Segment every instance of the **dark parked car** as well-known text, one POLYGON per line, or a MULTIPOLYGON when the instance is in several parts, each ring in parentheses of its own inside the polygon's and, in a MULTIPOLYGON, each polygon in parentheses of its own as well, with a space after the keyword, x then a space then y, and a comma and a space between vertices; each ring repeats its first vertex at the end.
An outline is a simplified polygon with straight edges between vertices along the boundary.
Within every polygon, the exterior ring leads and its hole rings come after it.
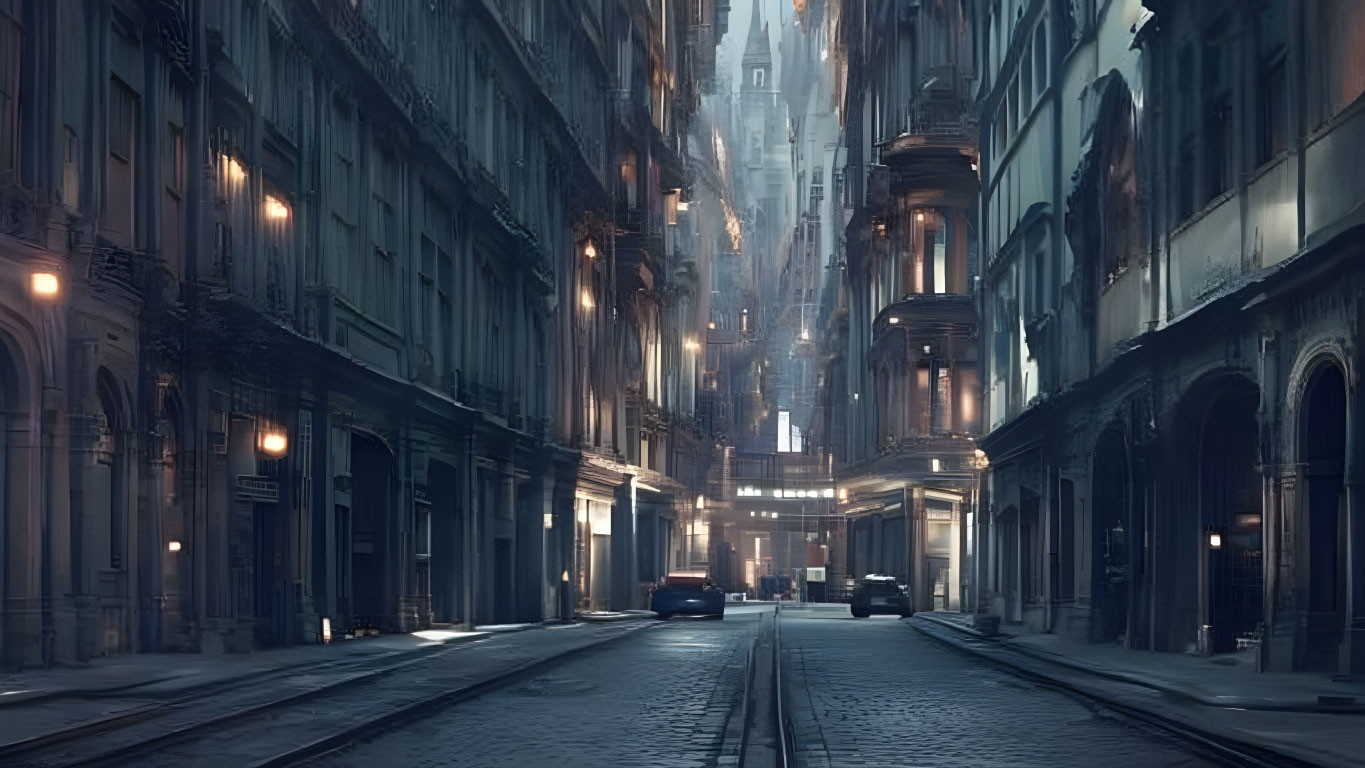
POLYGON ((895 576, 867 575, 854 590, 850 606, 852 615, 857 618, 864 618, 874 613, 881 614, 894 614, 904 618, 913 615, 913 610, 906 587, 897 584, 895 576))
POLYGON ((662 620, 677 615, 704 615, 719 619, 724 618, 725 596, 722 590, 714 586, 704 572, 677 572, 668 574, 665 581, 654 590, 651 597, 651 608, 662 620))

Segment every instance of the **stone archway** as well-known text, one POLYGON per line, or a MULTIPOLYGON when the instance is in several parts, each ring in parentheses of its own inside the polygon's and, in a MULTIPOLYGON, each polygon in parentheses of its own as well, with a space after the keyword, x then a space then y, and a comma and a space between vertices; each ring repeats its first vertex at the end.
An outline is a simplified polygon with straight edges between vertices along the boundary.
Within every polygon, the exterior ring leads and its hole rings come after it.
POLYGON ((1258 462, 1258 428, 1256 417, 1259 394, 1254 384, 1238 377, 1213 397, 1199 426, 1199 515, 1201 530, 1199 540, 1202 623, 1211 627, 1208 650, 1217 654, 1238 650, 1238 639, 1253 636, 1264 619, 1264 572, 1260 475, 1256 469, 1258 462))
POLYGON ((1091 630, 1092 638, 1099 642, 1125 643, 1129 632, 1129 619, 1132 584, 1130 560, 1130 486, 1131 478, 1128 449, 1122 431, 1115 425, 1104 431, 1098 440, 1093 455, 1092 475, 1091 598, 1093 616, 1091 630))
POLYGON ((26 487, 31 450, 25 447, 29 442, 23 433, 29 425, 31 403, 23 358, 4 335, 0 333, 0 669, 17 669, 39 658, 37 643, 39 634, 32 611, 23 610, 25 599, 33 593, 34 584, 30 583, 30 528, 28 515, 33 497, 31 488, 26 487))
POLYGON ((1341 368, 1337 364, 1323 361, 1308 375, 1300 407, 1301 419, 1298 432, 1298 460, 1303 468, 1306 488, 1302 497, 1305 508, 1302 517, 1301 550, 1306 553, 1306 639, 1303 664, 1309 671, 1332 671, 1336 669, 1344 622, 1346 565, 1342 556, 1342 538, 1344 495, 1344 471, 1347 406, 1346 382, 1341 368))
POLYGON ((350 568, 351 623, 388 629, 393 625, 396 614, 396 597, 399 592, 395 510, 396 463, 392 452, 378 437, 353 429, 351 451, 352 485, 350 568))

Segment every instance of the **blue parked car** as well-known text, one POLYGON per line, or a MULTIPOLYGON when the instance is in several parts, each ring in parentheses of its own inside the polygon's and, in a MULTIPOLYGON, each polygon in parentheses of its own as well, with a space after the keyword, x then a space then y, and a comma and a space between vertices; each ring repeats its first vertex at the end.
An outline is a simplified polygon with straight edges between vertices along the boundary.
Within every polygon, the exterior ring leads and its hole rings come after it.
POLYGON ((675 572, 668 574, 664 582, 652 591, 650 609, 657 613, 660 619, 667 619, 675 615, 702 615, 717 619, 724 619, 725 597, 723 591, 711 584, 706 572, 675 572))

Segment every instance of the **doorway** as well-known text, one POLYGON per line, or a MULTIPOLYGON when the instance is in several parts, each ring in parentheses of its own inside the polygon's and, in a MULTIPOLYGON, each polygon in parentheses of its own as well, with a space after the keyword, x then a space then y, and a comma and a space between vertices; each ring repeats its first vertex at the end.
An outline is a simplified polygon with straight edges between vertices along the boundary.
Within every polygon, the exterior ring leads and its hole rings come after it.
POLYGON ((353 480, 351 520, 351 592, 353 609, 352 624, 366 627, 389 628, 395 615, 394 597, 396 593, 393 551, 395 523, 393 517, 394 465, 392 453, 376 437, 353 431, 351 460, 353 480))
POLYGON ((1093 473, 1092 595, 1093 609, 1092 636, 1096 642, 1124 643, 1127 639, 1130 591, 1129 536, 1129 480, 1127 451, 1122 433, 1115 427, 1104 432, 1098 441, 1094 455, 1093 473))
POLYGON ((1200 545, 1206 556, 1206 623, 1211 626, 1210 651, 1216 654, 1238 650, 1239 642, 1255 635, 1263 619, 1263 566, 1262 553, 1260 479, 1256 470, 1258 433, 1255 415, 1259 394, 1248 382, 1246 386, 1219 396, 1207 413, 1201 436, 1200 508, 1205 528, 1200 545), (1213 537, 1217 537, 1217 547, 1212 546, 1213 537))
POLYGON ((1305 667, 1310 671, 1334 671, 1337 667, 1345 610, 1341 542, 1346 415, 1346 388, 1341 369, 1334 365, 1324 363, 1310 378, 1304 394, 1302 426, 1299 437, 1300 451, 1306 474, 1308 579, 1307 597, 1308 609, 1305 667))

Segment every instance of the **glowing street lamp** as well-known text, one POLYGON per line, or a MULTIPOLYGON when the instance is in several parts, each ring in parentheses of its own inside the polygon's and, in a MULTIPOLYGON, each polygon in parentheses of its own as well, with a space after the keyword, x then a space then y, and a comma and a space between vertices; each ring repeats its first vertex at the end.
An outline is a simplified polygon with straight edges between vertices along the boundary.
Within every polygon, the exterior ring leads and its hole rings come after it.
POLYGON ((260 445, 262 452, 268 455, 277 457, 284 455, 287 449, 287 438, 282 432, 276 431, 271 431, 263 434, 261 438, 260 445))
POLYGON ((30 284, 31 292, 36 296, 42 298, 55 298, 60 291, 60 282, 57 274, 45 272, 38 272, 31 275, 30 284))
POLYGON ((592 242, 588 240, 584 248, 584 254, 587 258, 591 259, 596 257, 597 253, 596 249, 592 242))

